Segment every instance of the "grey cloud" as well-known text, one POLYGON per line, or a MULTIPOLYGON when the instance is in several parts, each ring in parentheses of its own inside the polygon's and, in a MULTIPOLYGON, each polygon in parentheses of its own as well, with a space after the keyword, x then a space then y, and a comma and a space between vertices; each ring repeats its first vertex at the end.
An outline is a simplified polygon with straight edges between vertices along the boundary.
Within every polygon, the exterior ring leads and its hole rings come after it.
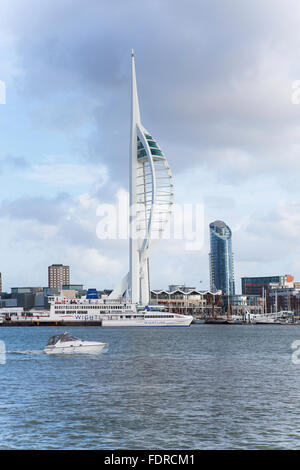
MULTIPOLYGON (((282 50, 294 41, 292 34, 282 35, 281 24, 291 24, 295 28, 297 23, 290 17, 298 15, 279 8, 281 4, 266 0, 262 2, 202 1, 190 1, 188 6, 176 1, 136 2, 115 1, 112 8, 111 2, 90 0, 84 9, 81 2, 62 1, 42 4, 32 0, 27 3, 27 12, 19 3, 11 20, 18 26, 19 50, 26 73, 20 86, 30 99, 41 100, 41 111, 47 115, 47 100, 54 100, 61 118, 61 131, 70 132, 70 126, 78 124, 78 117, 74 118, 74 106, 68 107, 66 96, 84 103, 84 95, 90 104, 82 106, 85 123, 96 122, 95 131, 90 133, 86 144, 79 148, 90 159, 107 163, 114 178, 124 183, 123 161, 127 161, 130 104, 129 99, 130 82, 129 53, 132 47, 136 48, 138 81, 142 105, 142 115, 144 123, 168 152, 174 171, 182 171, 182 167, 200 165, 216 158, 208 153, 215 149, 229 148, 246 151, 257 161, 266 159, 271 155, 276 159, 278 142, 283 141, 280 148, 286 148, 291 137, 283 131, 289 122, 293 127, 298 119, 298 108, 290 105, 288 93, 273 86, 273 76, 265 76, 259 67, 274 53, 276 66, 281 67, 282 50), (188 153, 189 159, 182 158, 182 152, 188 153), (29 14, 34 7, 35 15, 29 14)), ((45 121, 55 124, 54 114, 51 110, 51 116, 45 121)), ((294 63, 290 64, 296 71, 300 71, 294 63)))
POLYGON ((0 159, 0 172, 4 171, 8 169, 12 169, 12 167, 14 171, 23 170, 30 168, 30 164, 26 158, 22 156, 17 156, 9 154, 0 159))
MULTIPOLYGON (((284 187, 299 168, 298 129, 300 106, 291 105, 289 81, 300 79, 298 55, 300 40, 299 27, 300 9, 298 3, 268 0, 245 2, 210 0, 182 2, 174 0, 130 1, 104 1, 89 0, 85 5, 79 0, 44 1, 30 0, 23 2, 13 0, 0 21, 0 25, 12 29, 16 36, 17 51, 23 71, 17 80, 19 95, 28 107, 36 129, 42 126, 66 134, 70 141, 76 157, 108 165, 109 181, 105 188, 91 190, 91 195, 101 202, 112 202, 120 185, 127 188, 130 117, 130 49, 135 48, 138 84, 143 124, 158 140, 165 152, 173 172, 179 177, 200 166, 215 176, 214 181, 225 181, 234 188, 264 175, 273 178, 274 184, 295 194, 299 192, 297 178, 291 186, 284 187)), ((290 252, 283 244, 285 225, 281 224, 282 214, 275 213, 273 222, 257 216, 248 227, 235 234, 236 259, 241 264, 255 259, 257 270, 268 262, 288 256, 290 252)), ((50 198, 27 198, 2 203, 2 213, 19 218, 34 218, 44 223, 59 221, 59 240, 97 247, 96 237, 75 220, 63 221, 66 208, 73 204, 67 197, 64 205, 54 196, 50 198)), ((212 195, 210 211, 232 207, 231 197, 218 197, 219 186, 206 185, 204 180, 198 191, 208 199, 212 195)), ((181 261, 167 260, 175 273, 177 264, 183 267, 177 277, 188 275, 194 262, 193 257, 183 255, 181 261)), ((199 255, 201 278, 208 269, 207 253, 199 255)), ((246 208, 251 213, 260 202, 253 188, 253 207, 246 208)), ((197 277, 198 266, 193 266, 191 279, 197 277)), ((234 210, 238 219, 238 191, 234 210)), ((113 254, 114 248, 112 243, 104 246, 113 254)), ((116 247, 115 256, 122 251, 116 247)))
POLYGON ((90 248, 99 248, 99 241, 96 235, 96 226, 94 232, 84 228, 78 221, 70 219, 72 220, 64 220, 58 221, 58 231, 56 236, 58 240, 62 241, 65 245, 80 246, 90 248))
POLYGON ((16 169, 22 170, 30 168, 31 165, 30 164, 26 158, 22 156, 7 155, 7 156, 2 159, 2 161, 4 165, 8 165, 13 167, 16 169))
POLYGON ((65 210, 71 201, 71 197, 66 193, 61 193, 54 197, 47 199, 43 197, 33 197, 25 196, 12 201, 4 200, 0 205, 0 212, 2 217, 8 216, 8 217, 16 219, 24 219, 35 220, 43 224, 51 225, 52 224, 56 225, 61 217, 65 216, 65 210))

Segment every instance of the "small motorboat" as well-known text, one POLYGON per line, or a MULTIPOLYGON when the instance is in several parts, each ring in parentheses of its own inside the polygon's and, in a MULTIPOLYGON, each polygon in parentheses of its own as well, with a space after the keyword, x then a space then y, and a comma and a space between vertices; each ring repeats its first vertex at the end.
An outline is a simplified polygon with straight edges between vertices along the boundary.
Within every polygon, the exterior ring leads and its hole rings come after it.
POLYGON ((65 333, 56 335, 50 337, 48 343, 44 349, 45 354, 76 354, 80 353, 85 354, 93 354, 101 352, 103 348, 107 345, 106 343, 86 341, 70 335, 70 333, 66 332, 65 333))

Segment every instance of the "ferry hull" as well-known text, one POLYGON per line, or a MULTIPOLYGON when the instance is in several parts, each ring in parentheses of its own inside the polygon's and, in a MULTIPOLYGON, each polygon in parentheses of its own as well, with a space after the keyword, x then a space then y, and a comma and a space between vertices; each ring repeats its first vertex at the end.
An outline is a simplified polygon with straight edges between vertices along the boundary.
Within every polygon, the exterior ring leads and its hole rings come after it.
POLYGON ((22 327, 39 326, 101 326, 103 322, 99 321, 95 321, 89 320, 91 321, 73 320, 75 321, 69 320, 60 320, 57 319, 53 320, 49 320, 45 321, 36 320, 24 321, 20 320, 12 321, 4 321, 0 323, 0 327, 9 327, 18 326, 22 327))
POLYGON ((131 320, 120 320, 108 319, 102 318, 102 326, 105 327, 189 327, 192 320, 189 318, 185 319, 183 318, 177 321, 151 321, 142 319, 138 320, 133 319, 131 320))

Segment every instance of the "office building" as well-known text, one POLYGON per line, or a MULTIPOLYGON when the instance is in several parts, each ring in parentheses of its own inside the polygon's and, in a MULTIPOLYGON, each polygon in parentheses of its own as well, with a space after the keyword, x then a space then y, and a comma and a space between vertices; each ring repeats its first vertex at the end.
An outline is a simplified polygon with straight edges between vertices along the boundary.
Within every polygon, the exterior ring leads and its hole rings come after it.
POLYGON ((278 275, 274 276, 249 277, 241 277, 242 289, 242 295, 261 295, 268 290, 273 289, 290 288, 294 288, 294 277, 290 275, 278 275))

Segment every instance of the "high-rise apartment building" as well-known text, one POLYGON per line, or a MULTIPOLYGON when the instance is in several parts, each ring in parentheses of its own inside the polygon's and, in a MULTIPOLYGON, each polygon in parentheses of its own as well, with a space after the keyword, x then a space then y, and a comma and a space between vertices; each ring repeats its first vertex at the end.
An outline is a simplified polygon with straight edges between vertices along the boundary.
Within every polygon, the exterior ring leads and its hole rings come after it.
POLYGON ((230 228, 222 221, 218 220, 211 223, 210 226, 210 278, 211 290, 217 289, 222 291, 225 295, 234 295, 235 293, 234 271, 232 247, 232 236, 230 228))
POLYGON ((53 288, 59 288, 61 289, 63 285, 67 285, 70 284, 70 270, 69 266, 65 266, 61 264, 54 264, 48 267, 48 287, 53 288))

